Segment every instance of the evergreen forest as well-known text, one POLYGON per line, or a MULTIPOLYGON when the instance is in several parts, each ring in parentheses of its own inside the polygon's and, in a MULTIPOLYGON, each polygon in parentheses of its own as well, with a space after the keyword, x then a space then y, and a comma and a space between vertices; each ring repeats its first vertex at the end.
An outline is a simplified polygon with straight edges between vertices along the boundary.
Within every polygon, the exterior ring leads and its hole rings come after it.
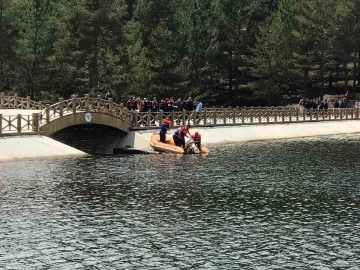
POLYGON ((281 105, 284 101, 284 96, 298 99, 303 95, 310 98, 321 97, 325 94, 344 94, 347 90, 356 94, 360 81, 360 0, 53 0, 0 0, 0 91, 8 94, 17 93, 21 96, 31 96, 34 100, 55 101, 60 97, 69 98, 72 94, 97 96, 112 88, 117 102, 125 102, 132 96, 143 98, 165 97, 201 99, 206 106, 281 105))

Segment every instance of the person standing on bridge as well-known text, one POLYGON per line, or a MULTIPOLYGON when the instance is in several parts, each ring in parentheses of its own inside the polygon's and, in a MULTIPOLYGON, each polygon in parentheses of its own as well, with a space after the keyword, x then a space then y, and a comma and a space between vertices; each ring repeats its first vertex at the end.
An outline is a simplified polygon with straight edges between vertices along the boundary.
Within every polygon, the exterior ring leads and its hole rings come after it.
POLYGON ((108 91, 105 95, 105 99, 108 100, 109 98, 113 98, 112 91, 113 90, 108 90, 108 91))

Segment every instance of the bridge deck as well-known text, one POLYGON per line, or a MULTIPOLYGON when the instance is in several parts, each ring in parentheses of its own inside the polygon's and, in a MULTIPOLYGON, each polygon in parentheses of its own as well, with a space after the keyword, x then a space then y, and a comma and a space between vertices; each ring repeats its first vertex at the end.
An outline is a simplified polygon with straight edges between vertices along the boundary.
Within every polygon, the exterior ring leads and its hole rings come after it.
POLYGON ((59 119, 64 120, 61 126, 62 129, 67 125, 72 125, 84 122, 83 114, 87 112, 93 113, 93 117, 98 123, 119 128, 128 129, 129 127, 133 130, 157 129, 161 126, 163 118, 169 118, 172 122, 174 127, 186 124, 190 124, 194 126, 221 126, 266 124, 283 123, 296 123, 330 121, 347 120, 360 120, 359 109, 353 108, 318 110, 305 110, 297 106, 289 107, 265 107, 206 108, 200 113, 188 111, 174 112, 142 112, 130 111, 121 104, 117 104, 111 99, 105 100, 100 97, 94 98, 87 95, 80 98, 74 95, 71 99, 65 100, 61 99, 56 103, 51 105, 33 101, 29 97, 25 98, 18 97, 16 93, 14 96, 7 96, 3 93, 0 93, 0 135, 20 134, 27 133, 37 134, 39 130, 43 130, 56 122, 60 123, 59 119), (69 115, 74 115, 71 121, 66 121, 69 115), (78 119, 81 115, 82 119, 78 119))

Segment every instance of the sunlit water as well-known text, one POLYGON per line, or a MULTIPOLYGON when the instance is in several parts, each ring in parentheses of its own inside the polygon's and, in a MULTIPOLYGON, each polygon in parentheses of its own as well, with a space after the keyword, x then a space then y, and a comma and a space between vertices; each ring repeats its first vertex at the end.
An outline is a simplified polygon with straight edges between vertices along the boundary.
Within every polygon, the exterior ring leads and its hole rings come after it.
POLYGON ((211 155, 202 158, 198 156, 149 155, 100 157, 19 161, 0 164, 0 269, 360 269, 360 135, 343 136, 211 146, 211 155))

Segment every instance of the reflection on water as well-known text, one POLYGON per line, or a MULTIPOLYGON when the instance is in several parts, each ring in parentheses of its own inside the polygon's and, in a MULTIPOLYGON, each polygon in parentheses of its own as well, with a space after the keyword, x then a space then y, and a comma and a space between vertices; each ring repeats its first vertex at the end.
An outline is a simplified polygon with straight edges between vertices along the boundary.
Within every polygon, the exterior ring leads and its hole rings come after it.
POLYGON ((212 153, 208 157, 160 155, 99 157, 68 159, 57 159, 0 163, 0 268, 13 269, 360 269, 360 227, 359 223, 360 191, 360 141, 356 135, 345 136, 222 145, 212 147, 212 153))

